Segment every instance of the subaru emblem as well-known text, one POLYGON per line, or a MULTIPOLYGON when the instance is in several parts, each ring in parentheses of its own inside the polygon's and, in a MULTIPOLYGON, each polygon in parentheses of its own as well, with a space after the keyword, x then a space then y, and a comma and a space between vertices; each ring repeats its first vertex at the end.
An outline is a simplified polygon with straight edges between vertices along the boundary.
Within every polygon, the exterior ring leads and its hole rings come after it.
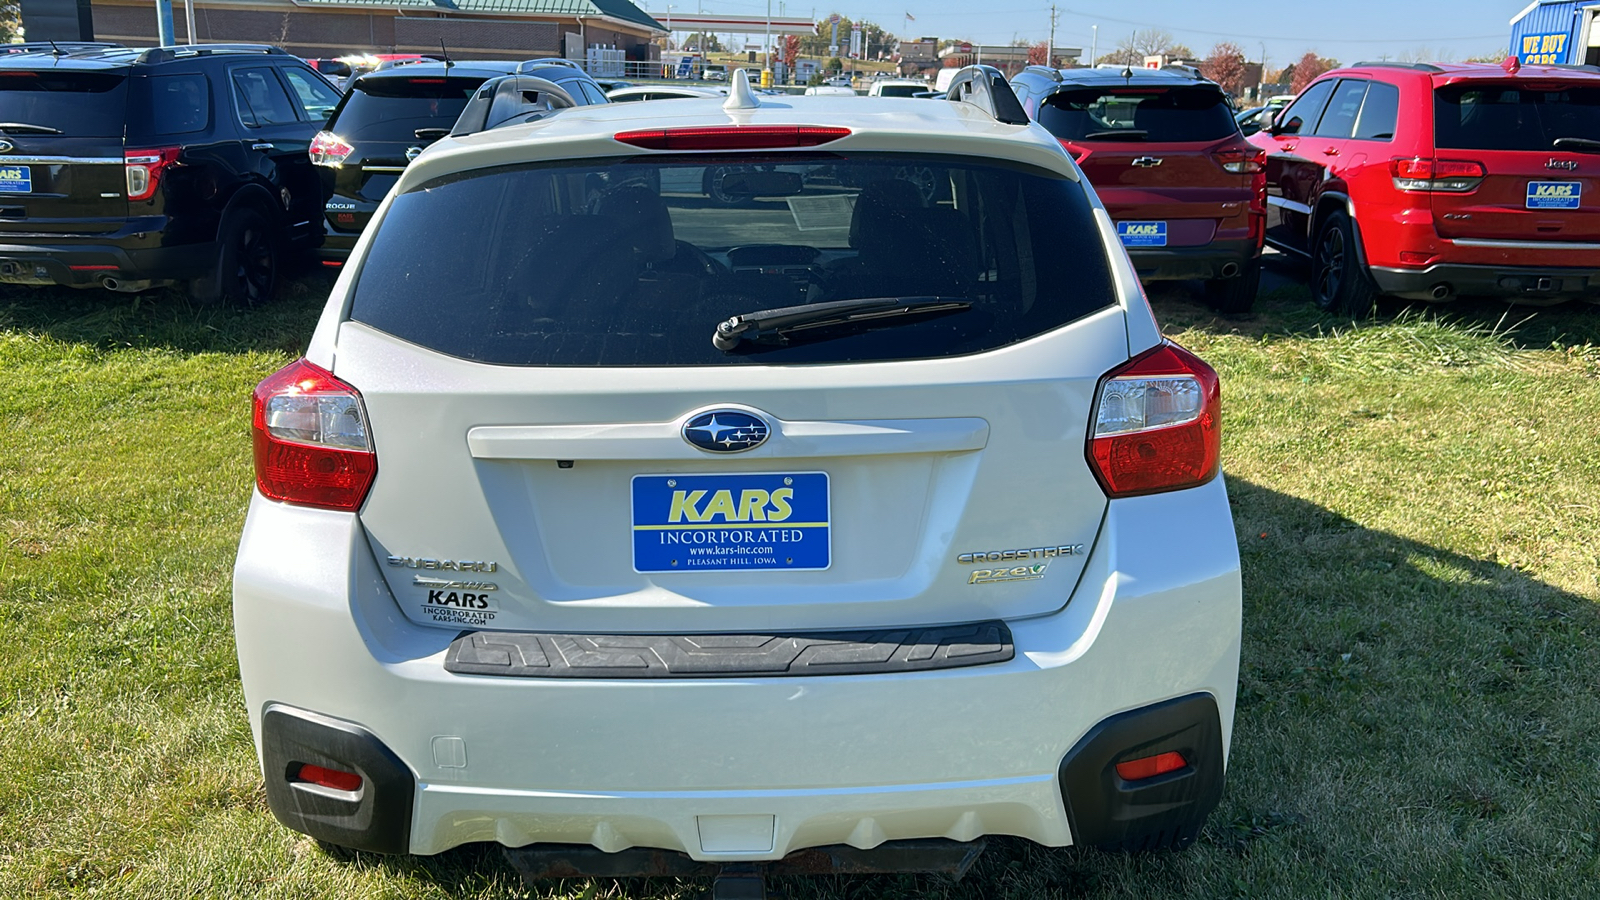
POLYGON ((743 411, 723 409, 699 414, 692 417, 683 425, 682 433, 686 441, 697 448, 711 452, 728 453, 750 450, 764 443, 770 433, 769 426, 761 419, 743 411))
POLYGON ((11 142, 4 139, 0 139, 0 153, 6 153, 15 149, 15 145, 11 142))

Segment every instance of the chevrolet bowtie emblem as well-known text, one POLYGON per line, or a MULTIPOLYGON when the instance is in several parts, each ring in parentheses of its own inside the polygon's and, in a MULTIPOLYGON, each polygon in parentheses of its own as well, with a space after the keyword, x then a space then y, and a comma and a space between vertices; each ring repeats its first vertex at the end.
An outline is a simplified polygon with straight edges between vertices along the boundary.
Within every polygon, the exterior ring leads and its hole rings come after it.
POLYGON ((1160 166, 1164 160, 1158 158, 1145 156, 1137 158, 1132 161, 1132 165, 1136 167, 1149 168, 1160 166))

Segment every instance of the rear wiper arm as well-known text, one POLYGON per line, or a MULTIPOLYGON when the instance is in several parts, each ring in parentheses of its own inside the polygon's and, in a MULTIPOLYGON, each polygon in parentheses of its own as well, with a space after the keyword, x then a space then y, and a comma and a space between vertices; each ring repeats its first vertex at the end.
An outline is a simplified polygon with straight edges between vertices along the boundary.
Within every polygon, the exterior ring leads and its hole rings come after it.
POLYGON ((784 334, 800 330, 827 327, 846 323, 968 309, 972 306, 971 301, 964 298, 934 296, 861 298, 792 306, 758 311, 733 317, 718 324, 712 336, 714 347, 725 352, 732 351, 744 340, 782 343, 784 334))
POLYGON ((1148 135, 1148 131, 1135 129, 1120 129, 1116 130, 1106 130, 1091 132, 1084 135, 1079 139, 1088 140, 1107 138, 1118 138, 1125 137, 1131 140, 1144 140, 1148 135))
POLYGON ((26 123, 0 122, 0 132, 15 132, 49 134, 63 134, 61 130, 53 127, 26 123))
POLYGON ((1553 141, 1553 148, 1582 152, 1596 153, 1600 151, 1600 140, 1574 137, 1561 137, 1553 141))

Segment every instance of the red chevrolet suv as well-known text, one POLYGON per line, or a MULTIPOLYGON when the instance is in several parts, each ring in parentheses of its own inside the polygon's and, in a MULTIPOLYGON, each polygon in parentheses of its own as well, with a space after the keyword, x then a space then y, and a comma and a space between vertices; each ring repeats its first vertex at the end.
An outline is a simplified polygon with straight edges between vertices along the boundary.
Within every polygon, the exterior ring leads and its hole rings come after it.
POLYGON ((1142 280, 1205 279, 1207 302, 1223 313, 1248 312, 1259 287, 1266 195, 1261 153, 1243 138, 1222 88, 1182 66, 1158 70, 1104 66, 1064 70, 1032 65, 1011 79, 1011 86, 1029 116, 1055 136, 1074 157, 1116 225, 1119 236, 1142 280))
POLYGON ((1365 63, 1331 72, 1310 84, 1270 127, 1250 139, 1267 153, 1268 243, 1311 260, 1313 298, 1322 308, 1346 314, 1365 314, 1379 295, 1439 302, 1461 295, 1503 297, 1533 304, 1549 304, 1576 297, 1600 302, 1600 122, 1600 69, 1519 65, 1511 58, 1504 65, 1365 63))

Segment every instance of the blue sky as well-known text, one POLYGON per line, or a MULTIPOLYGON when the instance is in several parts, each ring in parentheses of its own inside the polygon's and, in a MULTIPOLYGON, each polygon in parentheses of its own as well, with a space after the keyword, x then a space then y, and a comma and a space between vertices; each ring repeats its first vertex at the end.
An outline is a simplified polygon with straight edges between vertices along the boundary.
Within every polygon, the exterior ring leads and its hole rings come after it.
MULTIPOLYGON (((1280 68, 1310 50, 1347 62, 1398 56, 1427 48, 1435 58, 1504 53, 1509 44, 1509 21, 1529 0, 1241 0, 1129 0, 1080 2, 1058 2, 1057 46, 1091 47, 1091 25, 1099 24, 1099 44, 1102 54, 1137 27, 1163 27, 1201 56, 1217 41, 1232 40, 1242 46, 1252 61, 1259 59, 1264 47, 1269 65, 1280 68)), ((1015 38, 1045 40, 1050 23, 1049 0, 845 0, 840 3, 773 2, 772 14, 825 17, 830 11, 873 21, 893 33, 958 38, 988 43, 1009 43, 1015 38), (916 18, 908 27, 902 17, 907 11, 916 18)), ((765 13, 764 0, 699 0, 707 13, 765 13)), ((675 9, 693 8, 693 1, 675 0, 675 9)), ((665 4, 646 0, 643 7, 657 10, 665 4)))

